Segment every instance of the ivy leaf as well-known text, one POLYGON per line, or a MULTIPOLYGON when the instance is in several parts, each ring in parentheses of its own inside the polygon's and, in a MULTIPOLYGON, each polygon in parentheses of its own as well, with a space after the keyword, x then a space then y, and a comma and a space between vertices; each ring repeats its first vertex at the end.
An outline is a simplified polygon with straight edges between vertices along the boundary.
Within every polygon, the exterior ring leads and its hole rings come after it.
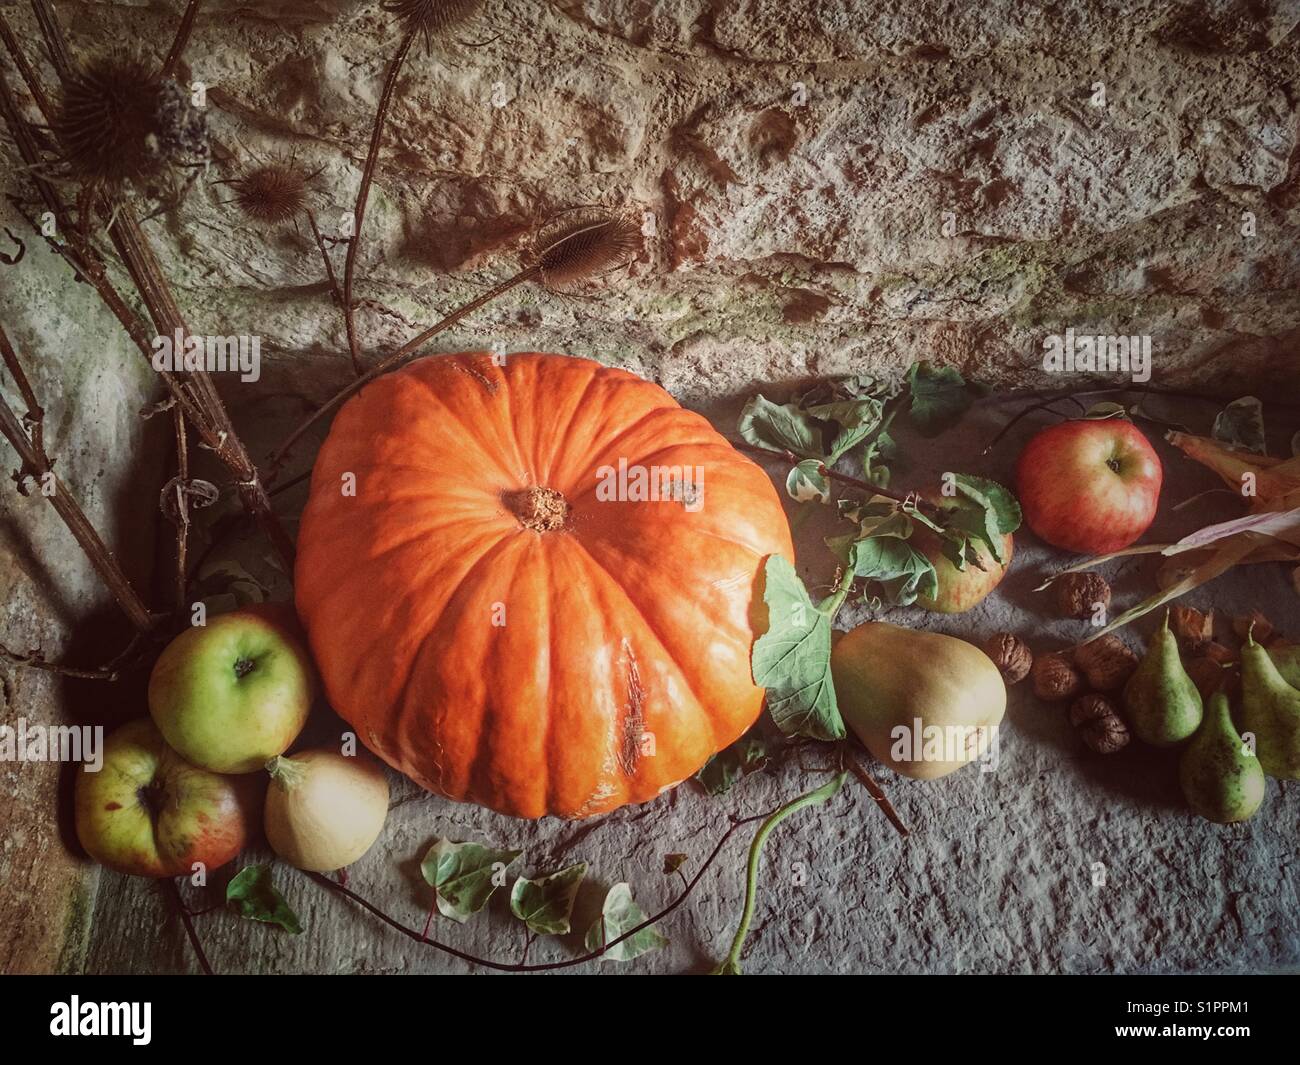
POLYGON ((683 867, 688 859, 688 855, 683 853, 672 853, 665 855, 663 869, 664 875, 671 875, 683 867))
POLYGON ((751 733, 744 736, 728 747, 712 756, 696 774, 696 778, 708 794, 714 796, 726 793, 742 776, 764 767, 769 760, 767 744, 762 737, 751 733))
POLYGON ((912 364, 906 375, 911 394, 910 413, 919 433, 927 437, 936 436, 955 425, 972 403, 970 392, 960 372, 951 366, 936 367, 926 360, 912 364))
MULTIPOLYGON (((601 917, 594 922, 585 938, 586 950, 593 951, 618 938, 646 920, 646 916, 634 900, 630 886, 623 881, 610 887, 604 901, 601 917)), ((662 948, 669 941, 650 926, 610 948, 602 957, 616 961, 630 961, 645 953, 662 948)))
POLYGON ((233 907, 242 918, 279 925, 291 934, 301 934, 303 928, 297 916, 277 889, 272 885, 270 865, 252 865, 244 868, 231 879, 226 890, 226 902, 233 907))
POLYGON ((484 907, 494 892, 504 881, 504 872, 522 852, 509 850, 497 850, 475 843, 459 843, 440 838, 428 851, 420 864, 423 878, 434 888, 439 913, 462 924, 484 907))
POLYGON ((812 502, 825 503, 829 501, 830 491, 828 480, 822 471, 822 463, 820 459, 804 459, 790 469, 786 483, 786 489, 791 498, 798 502, 812 502))
POLYGON ((765 563, 764 601, 768 610, 768 628, 754 643, 751 660, 755 683, 766 688, 766 704, 777 727, 787 735, 801 735, 820 740, 841 740, 846 732, 838 708, 830 670, 831 620, 814 606, 790 562, 780 555, 769 555, 765 563))
POLYGON ((533 880, 520 877, 512 887, 510 901, 511 912, 526 924, 531 931, 540 934, 567 934, 570 930, 570 920, 578 889, 589 867, 583 862, 533 880))
POLYGON ((747 402, 740 416, 738 430, 743 439, 756 446, 791 452, 801 457, 822 459, 821 428, 811 416, 793 404, 779 405, 771 402, 761 395, 756 395, 747 402))
POLYGON ((1266 447, 1261 400, 1252 396, 1246 396, 1229 403, 1215 418, 1211 434, 1213 438, 1235 449, 1266 455, 1266 447))

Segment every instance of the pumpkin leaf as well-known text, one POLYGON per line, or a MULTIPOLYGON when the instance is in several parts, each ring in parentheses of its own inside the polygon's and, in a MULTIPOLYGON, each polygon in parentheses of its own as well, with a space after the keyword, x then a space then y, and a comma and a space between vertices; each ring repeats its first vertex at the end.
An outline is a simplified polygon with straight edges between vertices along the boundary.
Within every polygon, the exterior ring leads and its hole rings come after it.
POLYGON ((475 843, 459 843, 440 838, 428 851, 420 864, 423 878, 434 888, 439 913, 462 924, 484 907, 496 889, 504 883, 506 870, 522 852, 510 850, 499 850, 475 843))
POLYGON ((831 619, 814 605, 790 562, 781 555, 770 555, 765 562, 764 601, 768 610, 768 628, 754 643, 751 660, 755 683, 766 688, 766 704, 776 726, 787 735, 801 735, 821 740, 838 740, 845 736, 844 724, 839 711, 830 671, 831 619))
POLYGON ((1233 448, 1259 454, 1266 454, 1266 447, 1261 400, 1252 396, 1245 396, 1231 402, 1216 416, 1211 433, 1212 438, 1233 448))
POLYGON ((531 931, 540 934, 567 934, 570 930, 570 919, 578 890, 588 868, 586 863, 582 862, 536 879, 518 878, 512 887, 510 899, 511 912, 526 924, 531 931))
POLYGON ((761 736, 748 733, 723 750, 714 754, 696 774, 696 778, 708 794, 714 796, 724 794, 745 775, 764 767, 769 761, 767 744, 761 736))
POLYGON ((950 366, 937 367, 925 360, 911 364, 907 373, 907 380, 911 393, 910 414, 918 432, 927 437, 936 436, 955 425, 970 407, 973 399, 966 382, 958 370, 950 366))
MULTIPOLYGON (((630 886, 623 881, 610 887, 604 901, 601 917, 594 922, 584 939, 587 951, 597 950, 646 921, 646 916, 634 900, 630 886)), ((630 961, 645 953, 662 948, 669 941, 650 926, 611 947, 602 957, 614 961, 630 961)))
POLYGON ((771 402, 761 395, 755 395, 746 404, 740 416, 738 430, 743 439, 756 446, 791 452, 803 458, 822 458, 821 427, 809 414, 792 404, 779 405, 771 402))
POLYGON ((277 925, 295 936, 304 930, 297 916, 282 895, 272 884, 270 865, 254 865, 243 868, 231 879, 226 890, 226 902, 243 918, 277 925))
POLYGON ((821 459, 805 459, 792 467, 787 477, 786 489, 791 498, 798 502, 812 502, 825 503, 829 501, 830 491, 828 480, 823 471, 823 465, 821 459))

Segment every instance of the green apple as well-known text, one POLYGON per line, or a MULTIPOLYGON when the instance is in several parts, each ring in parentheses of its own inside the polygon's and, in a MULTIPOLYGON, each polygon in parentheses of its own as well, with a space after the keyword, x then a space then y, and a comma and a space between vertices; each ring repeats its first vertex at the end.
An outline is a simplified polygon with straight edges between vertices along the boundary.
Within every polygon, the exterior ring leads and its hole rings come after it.
POLYGON ((259 777, 226 777, 192 766, 167 746, 159 731, 149 719, 139 719, 122 726, 107 738, 100 772, 78 772, 75 787, 75 825, 81 845, 93 859, 112 869, 131 875, 165 877, 189 874, 197 861, 212 870, 232 860, 244 846, 251 825, 256 823, 262 787, 259 777))
POLYGON ((268 760, 283 753, 303 729, 318 685, 309 655, 288 622, 266 608, 250 608, 213 617, 204 625, 191 627, 173 640, 158 659, 150 678, 148 694, 149 711, 168 744, 193 764, 220 773, 247 773, 262 769, 268 760))

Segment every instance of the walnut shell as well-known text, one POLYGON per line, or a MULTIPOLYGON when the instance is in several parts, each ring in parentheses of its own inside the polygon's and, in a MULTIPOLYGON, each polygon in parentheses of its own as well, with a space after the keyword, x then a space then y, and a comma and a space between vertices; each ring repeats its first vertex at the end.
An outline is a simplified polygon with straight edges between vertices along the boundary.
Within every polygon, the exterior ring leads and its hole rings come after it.
POLYGON ((1090 685, 1099 691, 1115 691, 1122 687, 1135 670, 1139 662, 1138 656, 1113 634, 1108 634, 1076 648, 1074 656, 1075 664, 1082 670, 1090 685))
POLYGON ((1070 573, 1054 582, 1058 610, 1065 617, 1084 619, 1094 616, 1098 603, 1104 609, 1108 608, 1111 600, 1111 590, 1109 584, 1100 575, 1093 573, 1070 573))
POLYGON ((1079 693, 1083 686, 1083 679, 1070 663, 1066 655, 1060 652, 1037 656, 1031 670, 1034 694, 1044 701, 1060 701, 1070 698, 1079 693))
POLYGON ((1104 696, 1093 693, 1077 698, 1070 707, 1070 723, 1076 728, 1085 744, 1098 753, 1105 754, 1114 753, 1127 745, 1131 737, 1129 730, 1113 703, 1104 696))
POLYGON ((1185 670, 1196 686, 1204 701, 1208 701, 1221 685, 1232 680, 1232 673, 1219 663, 1208 657, 1193 657, 1184 662, 1185 670))
POLYGON ((1196 651, 1213 639, 1214 619, 1214 611, 1203 612, 1194 608, 1181 605, 1176 605, 1170 608, 1168 617, 1169 627, 1183 647, 1191 651, 1196 651))
POLYGON ((1024 679, 1031 670, 1034 660, 1031 650, 1024 642, 1011 633, 1000 632, 993 635, 985 644, 983 649, 999 670, 1006 684, 1013 685, 1024 679))

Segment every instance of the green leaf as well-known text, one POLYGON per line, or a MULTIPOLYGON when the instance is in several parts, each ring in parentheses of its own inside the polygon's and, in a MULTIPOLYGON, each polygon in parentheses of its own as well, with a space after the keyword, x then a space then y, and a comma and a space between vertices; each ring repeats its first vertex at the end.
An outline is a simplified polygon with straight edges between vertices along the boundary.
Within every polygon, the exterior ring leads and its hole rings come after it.
POLYGON ((511 891, 510 904, 511 912, 534 932, 540 934, 567 934, 570 930, 570 920, 577 893, 589 867, 583 862, 533 880, 521 877, 515 881, 511 891))
POLYGON ((825 503, 829 501, 830 491, 828 481, 822 470, 822 463, 820 459, 805 459, 792 467, 787 477, 786 489, 791 498, 798 502, 812 502, 825 503))
POLYGON ((864 450, 863 461, 864 476, 867 481, 882 488, 888 488, 890 480, 890 468, 878 460, 888 457, 896 451, 896 443, 886 429, 882 431, 870 441, 864 450))
POLYGON ((1266 445, 1261 402, 1257 397, 1245 396, 1230 403, 1216 416, 1212 430, 1213 438, 1236 449, 1266 455, 1266 445))
POLYGON ((907 379, 911 392, 910 413, 919 433, 927 437, 936 436, 955 425, 971 405, 971 395, 960 372, 951 366, 936 367, 926 360, 912 364, 907 373, 907 379))
MULTIPOLYGON (((946 530, 962 533, 985 544, 993 558, 1000 564, 1005 564, 1007 559, 1003 557, 1003 535, 1016 531, 1021 521, 1021 509, 1013 494, 1000 483, 984 478, 960 474, 953 481, 959 498, 945 505, 943 518, 946 530)), ((974 557, 972 553, 967 553, 967 559, 974 557)))
POLYGON ((790 562, 780 555, 770 555, 765 562, 764 601, 768 610, 768 628, 755 642, 752 653, 752 667, 755 683, 766 688, 766 703, 775 725, 786 735, 801 735, 820 740, 838 740, 845 736, 844 724, 839 712, 830 670, 831 620, 813 604, 790 562))
POLYGON ((427 883, 434 887, 438 910, 445 916, 462 924, 483 908, 497 888, 503 884, 506 870, 522 852, 510 850, 497 850, 475 843, 459 843, 440 838, 428 851, 421 863, 421 872, 427 883))
MULTIPOLYGON (((646 920, 646 916, 634 900, 630 886, 621 881, 610 888, 603 904, 601 917, 594 922, 585 938, 586 950, 593 951, 618 938, 646 920)), ((669 941, 650 926, 610 948, 602 957, 614 961, 630 961, 645 953, 662 948, 669 941)))
POLYGON ((226 902, 233 907, 242 918, 279 925, 291 934, 301 934, 303 928, 297 916, 277 889, 272 885, 270 865, 252 865, 244 868, 231 879, 226 890, 226 902))
POLYGON ((927 557, 910 546, 906 540, 893 536, 873 536, 856 540, 850 547, 848 562, 857 576, 876 581, 881 587, 884 599, 896 605, 909 605, 922 596, 933 597, 937 592, 937 573, 927 557))
POLYGON ((716 796, 727 792, 744 775, 762 768, 769 760, 767 744, 761 736, 751 733, 742 737, 725 749, 713 755, 695 775, 708 794, 716 796))
POLYGON ((832 463, 864 440, 880 425, 884 405, 874 398, 865 398, 816 405, 806 408, 813 416, 836 427, 836 432, 827 462, 832 463))
POLYGON ((756 446, 791 452, 801 457, 822 458, 821 427, 810 415, 792 404, 780 405, 771 402, 761 395, 756 395, 747 402, 740 416, 738 430, 743 439, 756 446))
POLYGON ((1110 401, 1104 401, 1095 404, 1087 410, 1083 417, 1092 420, 1105 420, 1113 418, 1128 418, 1128 411, 1124 405, 1110 401))

